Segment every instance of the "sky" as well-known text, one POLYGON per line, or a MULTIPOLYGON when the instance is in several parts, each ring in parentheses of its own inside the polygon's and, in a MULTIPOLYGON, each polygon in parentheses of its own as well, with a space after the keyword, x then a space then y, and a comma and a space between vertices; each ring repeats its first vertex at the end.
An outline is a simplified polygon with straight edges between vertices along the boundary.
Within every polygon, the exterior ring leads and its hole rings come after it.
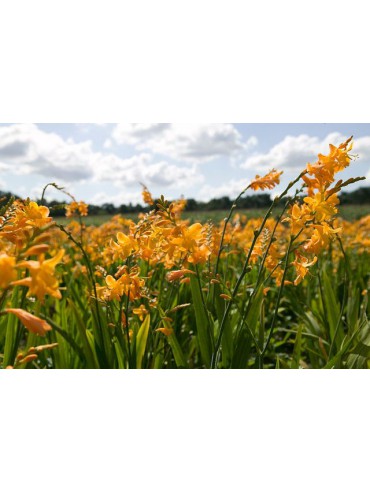
MULTIPOLYGON (((154 196, 164 195, 168 199, 183 197, 206 201, 212 198, 228 195, 232 198, 238 195, 257 174, 263 175, 273 168, 284 171, 281 183, 276 192, 282 191, 288 183, 298 175, 308 162, 315 162, 319 153, 328 153, 329 143, 337 145, 354 134, 353 154, 358 156, 348 169, 341 173, 340 178, 364 176, 366 181, 351 187, 370 186, 370 124, 355 124, 321 123, 317 124, 177 123, 1 123, 0 128, 0 190, 12 192, 23 197, 40 198, 43 187, 51 181, 63 187, 77 199, 99 205, 109 202, 116 205, 141 202, 141 184, 147 186, 154 196)), ((65 196, 49 187, 46 198, 64 201, 65 196)))

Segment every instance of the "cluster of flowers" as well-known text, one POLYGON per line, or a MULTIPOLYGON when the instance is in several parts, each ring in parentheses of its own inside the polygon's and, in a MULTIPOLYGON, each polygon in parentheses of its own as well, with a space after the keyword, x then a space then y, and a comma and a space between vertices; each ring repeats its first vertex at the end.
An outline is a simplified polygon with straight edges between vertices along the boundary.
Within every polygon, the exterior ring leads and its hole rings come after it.
POLYGON ((15 201, 12 206, 8 208, 4 216, 0 218, 1 225, 0 230, 0 289, 6 289, 13 286, 28 286, 27 297, 35 296, 41 303, 47 294, 56 298, 61 299, 61 294, 59 287, 59 283, 55 273, 55 268, 61 261, 64 255, 65 249, 54 250, 51 240, 53 234, 51 229, 54 225, 53 220, 49 216, 49 209, 31 201, 15 201), (25 271, 30 274, 25 276, 25 271))
MULTIPOLYGON (((27 286, 27 298, 42 304, 47 296, 57 299, 62 299, 60 287, 60 277, 56 270, 57 265, 63 262, 65 258, 65 249, 61 247, 62 241, 48 208, 29 200, 17 200, 3 206, 0 218, 0 298, 2 305, 5 300, 8 306, 10 301, 9 292, 17 286, 27 286)), ((28 330, 40 336, 45 336, 47 331, 51 330, 51 326, 47 322, 21 308, 12 307, 3 309, 2 314, 11 314, 17 317, 28 330)), ((80 212, 86 210, 80 203, 80 212)), ((28 359, 34 357, 28 354, 28 359)))
POLYGON ((353 148, 352 137, 337 147, 330 145, 330 153, 326 155, 319 154, 316 164, 308 164, 305 173, 302 178, 306 185, 307 195, 301 204, 294 203, 287 219, 290 225, 291 235, 294 241, 292 247, 295 253, 295 260, 293 264, 296 270, 297 276, 294 282, 297 286, 306 276, 309 268, 317 262, 318 256, 323 250, 327 249, 334 237, 342 232, 342 228, 335 226, 334 219, 338 212, 339 199, 338 192, 345 186, 356 180, 349 180, 345 183, 341 180, 335 182, 336 174, 348 167, 352 159, 349 153, 353 148))
MULTIPOLYGON (((250 259, 251 264, 262 261, 277 285, 282 283, 298 285, 306 277, 310 268, 317 262, 318 254, 323 251, 342 230, 335 218, 338 212, 338 193, 342 188, 355 180, 335 182, 335 175, 349 165, 351 160, 352 138, 337 147, 331 144, 329 155, 319 154, 316 164, 309 164, 301 175, 307 196, 297 198, 283 218, 275 219, 254 219, 247 221, 238 216, 227 226, 222 242, 222 225, 218 228, 210 225, 192 224, 181 220, 181 212, 184 207, 184 202, 167 205, 162 200, 158 202, 156 208, 141 218, 138 224, 129 223, 127 233, 117 232, 116 241, 111 240, 102 253, 105 264, 111 265, 118 262, 126 262, 129 257, 143 260, 151 265, 162 264, 168 270, 177 269, 168 273, 168 280, 180 280, 188 283, 195 264, 206 264, 220 254, 221 258, 233 255, 247 254, 252 249, 250 259), (294 252, 295 260, 290 264, 295 270, 295 277, 291 281, 286 279, 286 267, 283 262, 289 248, 289 253, 294 252), (255 235, 264 221, 264 229, 255 242, 255 235)), ((128 277, 133 279, 129 289, 131 298, 140 298, 143 284, 133 280, 140 274, 137 265, 131 275, 127 269, 119 269, 115 277, 109 276, 106 280, 107 287, 98 290, 106 300, 116 299, 118 293, 127 293, 128 277)), ((259 190, 272 189, 280 183, 281 172, 273 170, 264 177, 257 176, 246 189, 259 190)), ((146 187, 143 192, 143 198, 148 205, 156 204, 146 187)))

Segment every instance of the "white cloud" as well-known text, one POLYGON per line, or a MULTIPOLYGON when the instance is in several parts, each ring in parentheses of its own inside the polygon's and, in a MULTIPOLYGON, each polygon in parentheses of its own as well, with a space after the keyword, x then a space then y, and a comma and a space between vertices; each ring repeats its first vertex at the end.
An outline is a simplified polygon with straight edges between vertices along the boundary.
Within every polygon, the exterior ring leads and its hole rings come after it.
POLYGON ((197 170, 195 165, 177 166, 164 161, 154 162, 151 155, 147 153, 142 153, 127 159, 123 159, 112 153, 93 152, 91 141, 76 143, 72 139, 65 140, 57 134, 43 132, 35 124, 15 124, 8 126, 0 127, 0 166, 7 170, 17 174, 38 174, 53 180, 57 180, 59 184, 64 185, 75 182, 81 182, 91 179, 95 181, 110 181, 120 185, 138 185, 140 181, 150 185, 156 185, 165 187, 186 188, 202 181, 203 177, 197 170))
POLYGON ((106 203, 110 203, 118 206, 123 204, 127 204, 131 203, 135 205, 139 203, 143 205, 142 195, 140 191, 132 192, 124 191, 126 192, 121 192, 117 194, 109 194, 105 192, 99 192, 90 199, 90 203, 96 205, 102 205, 106 203))
POLYGON ((230 197, 232 199, 237 197, 248 184, 250 180, 246 180, 231 180, 219 186, 213 186, 206 184, 202 187, 199 194, 198 199, 204 201, 208 201, 214 198, 218 198, 226 196, 230 197))
POLYGON ((66 141, 57 134, 42 132, 35 124, 16 124, 8 126, 0 127, 0 163, 7 169, 19 174, 26 174, 37 173, 47 177, 52 177, 56 179, 79 180, 91 177, 93 173, 93 169, 91 165, 91 158, 93 154, 90 141, 75 143, 71 140, 66 141))
POLYGON ((203 162, 222 157, 233 157, 256 146, 257 142, 256 137, 251 137, 247 142, 243 142, 243 137, 232 124, 218 123, 200 124, 158 123, 154 124, 134 123, 130 124, 122 123, 116 126, 112 135, 115 141, 120 144, 130 144, 142 150, 148 150, 154 153, 166 156, 173 159, 191 162, 203 162))
POLYGON ((102 128, 106 127, 110 124, 106 123, 74 123, 74 125, 80 132, 84 134, 88 134, 92 128, 93 129, 95 127, 102 128))
POLYGON ((359 159, 362 161, 370 161, 370 136, 364 136, 366 137, 361 137, 357 139, 354 139, 354 145, 353 152, 354 154, 358 154, 359 159))
POLYGON ((150 141, 156 138, 162 134, 170 128, 172 124, 166 123, 118 123, 113 132, 113 137, 118 143, 122 144, 122 143, 134 145, 141 145, 145 142, 150 141))
MULTIPOLYGON (((265 172, 273 167, 285 171, 282 180, 282 184, 276 189, 281 192, 289 181, 295 178, 299 171, 304 169, 308 162, 315 162, 319 153, 328 154, 329 150, 329 144, 339 145, 349 137, 337 133, 332 133, 321 139, 315 136, 309 136, 304 134, 297 136, 287 136, 280 142, 271 148, 268 152, 255 154, 249 157, 240 167, 257 172, 265 172)), ((348 178, 351 176, 360 176, 367 173, 367 182, 370 181, 370 136, 354 138, 354 145, 351 154, 359 157, 353 164, 351 170, 346 170, 342 178, 348 178)), ((356 187, 347 189, 350 191, 356 187)))
POLYGON ((96 180, 101 181, 113 181, 123 186, 132 186, 141 182, 148 186, 156 186, 173 187, 181 189, 189 187, 204 180, 204 176, 200 174, 195 165, 190 166, 177 166, 163 161, 157 162, 153 162, 153 157, 147 153, 142 153, 127 159, 122 159, 112 154, 102 157, 96 170, 96 180))
MULTIPOLYGON (((364 164, 365 162, 369 166, 368 171, 366 175, 366 181, 361 183, 360 182, 360 186, 369 186, 370 180, 370 136, 367 136, 355 139, 353 152, 358 155, 358 163, 364 164)), ((360 173, 355 173, 358 174, 360 173)))
MULTIPOLYGON (((283 183, 286 184, 287 178, 293 179, 295 174, 301 170, 303 170, 308 162, 315 162, 319 153, 327 154, 329 150, 329 144, 339 145, 348 138, 338 133, 331 133, 324 138, 312 137, 304 134, 294 137, 289 135, 265 153, 261 153, 250 156, 241 166, 241 168, 259 171, 265 171, 274 167, 280 170, 284 170, 283 183)), ((367 181, 370 181, 370 136, 354 138, 354 146, 351 154, 358 155, 358 161, 352 165, 353 167, 352 176, 355 175, 367 174, 367 181), (357 172, 355 167, 357 164, 357 172)))
POLYGON ((240 168, 249 169, 262 170, 275 167, 281 169, 287 168, 296 169, 303 169, 308 162, 314 162, 317 158, 318 153, 327 153, 330 143, 337 145, 347 139, 338 133, 331 133, 325 138, 321 140, 317 137, 312 137, 304 134, 297 136, 287 136, 280 142, 271 148, 268 152, 255 154, 249 157, 240 168))

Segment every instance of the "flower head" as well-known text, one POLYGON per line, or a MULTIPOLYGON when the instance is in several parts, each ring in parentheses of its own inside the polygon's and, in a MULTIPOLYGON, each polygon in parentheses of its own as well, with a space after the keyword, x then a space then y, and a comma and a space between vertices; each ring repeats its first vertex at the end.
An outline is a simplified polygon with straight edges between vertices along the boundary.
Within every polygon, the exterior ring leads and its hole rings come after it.
POLYGON ((147 188, 147 187, 144 186, 143 188, 142 195, 143 200, 145 203, 146 204, 151 206, 154 205, 154 201, 151 194, 147 188))
POLYGON ((73 217, 76 213, 81 216, 87 216, 88 214, 88 205, 82 201, 78 202, 73 201, 68 205, 66 207, 66 217, 71 218, 69 217, 73 217))
POLYGON ((45 336, 47 332, 52 329, 50 325, 45 321, 29 313, 24 310, 20 309, 10 308, 12 309, 6 309, 5 312, 10 313, 16 316, 23 324, 29 331, 40 336, 45 336))
POLYGON ((257 190, 273 189, 276 185, 280 184, 280 176, 281 176, 283 172, 279 172, 274 169, 272 169, 268 174, 261 178, 258 174, 248 187, 256 191, 257 190))
POLYGON ((43 301, 46 294, 58 299, 62 298, 59 288, 59 283, 55 275, 55 269, 57 264, 61 262, 65 252, 62 248, 59 253, 52 258, 45 260, 42 254, 37 262, 32 260, 20 262, 18 265, 19 268, 26 268, 30 271, 30 276, 24 279, 11 283, 14 285, 20 285, 29 287, 28 296, 34 295, 41 301, 43 301))
POLYGON ((17 276, 15 268, 16 261, 15 257, 10 256, 5 253, 0 253, 0 289, 6 289, 10 283, 15 280, 17 276))

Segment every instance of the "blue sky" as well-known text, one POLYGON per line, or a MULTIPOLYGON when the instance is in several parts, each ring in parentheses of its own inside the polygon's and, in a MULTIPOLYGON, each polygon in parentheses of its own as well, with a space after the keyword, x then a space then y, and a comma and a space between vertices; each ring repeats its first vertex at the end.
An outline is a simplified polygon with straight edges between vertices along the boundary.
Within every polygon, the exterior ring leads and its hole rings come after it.
MULTIPOLYGON (((100 204, 107 202, 119 203, 137 202, 141 200, 141 183, 145 184, 156 196, 162 194, 171 199, 183 196, 204 200, 223 195, 236 196, 256 174, 264 174, 274 167, 284 172, 281 189, 304 168, 307 162, 314 162, 319 152, 327 153, 329 143, 337 144, 354 134, 355 142, 353 153, 359 156, 350 169, 343 172, 341 178, 353 176, 366 176, 367 180, 362 184, 370 186, 370 124, 343 124, 331 123, 309 124, 256 124, 238 123, 174 124, 152 123, 146 124, 38 123, 26 124, 2 123, 0 127, 0 189, 10 191, 24 197, 37 198, 46 183, 55 182, 64 187, 79 200, 100 204)), ((50 192, 48 198, 65 198, 56 192, 50 192)))

